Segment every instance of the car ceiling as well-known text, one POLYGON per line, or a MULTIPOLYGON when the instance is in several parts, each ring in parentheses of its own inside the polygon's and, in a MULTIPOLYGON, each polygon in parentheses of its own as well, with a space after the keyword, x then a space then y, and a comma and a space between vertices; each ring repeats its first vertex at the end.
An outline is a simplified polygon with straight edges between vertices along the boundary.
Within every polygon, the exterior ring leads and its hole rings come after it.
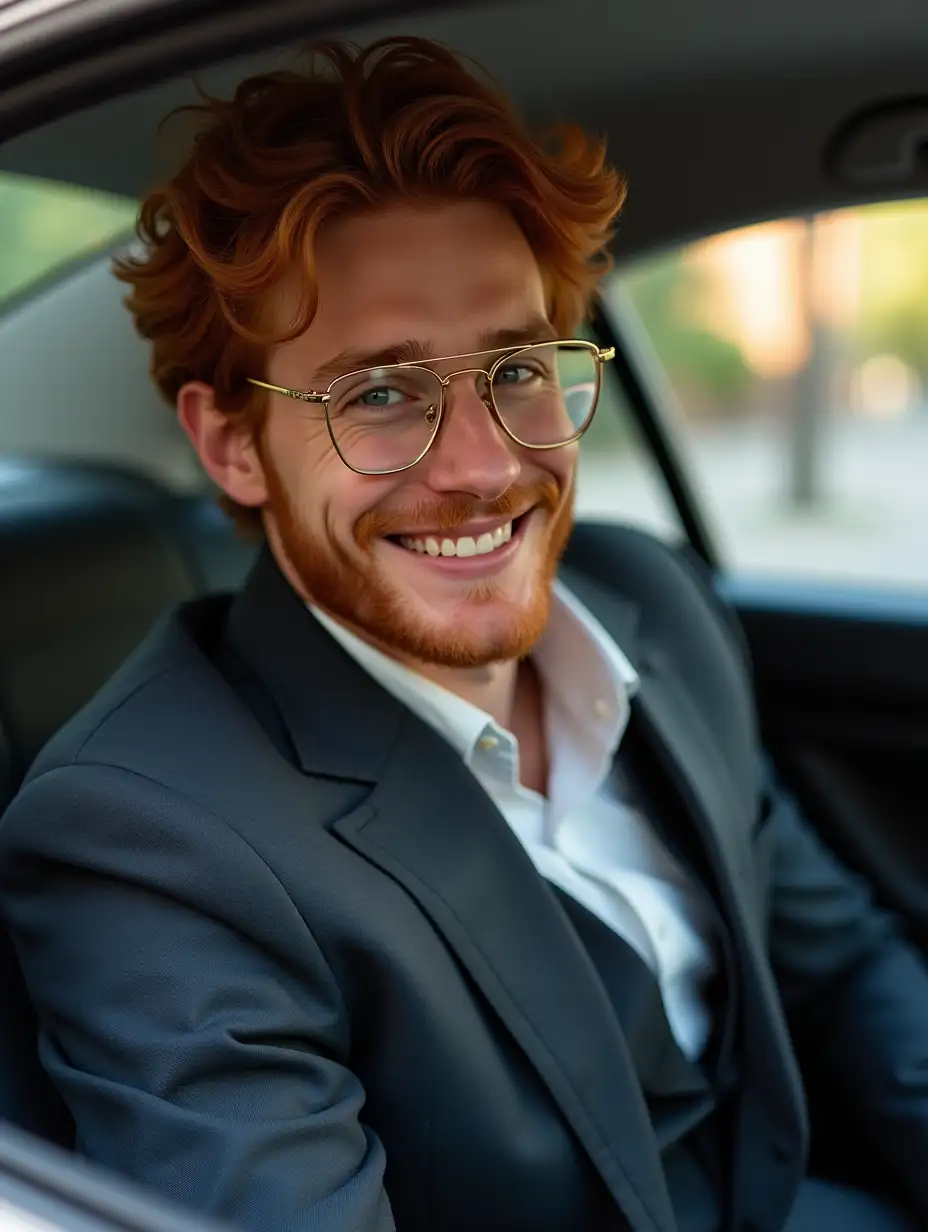
MULTIPOLYGON (((478 60, 507 88, 533 123, 570 118, 609 135, 611 156, 630 177, 629 202, 617 240, 618 257, 761 218, 926 191, 928 175, 924 159, 913 159, 914 174, 888 181, 850 181, 836 173, 831 155, 836 136, 860 110, 912 99, 917 117, 928 111, 928 4, 917 0, 699 0, 538 0, 457 7, 333 30, 363 43, 385 34, 412 33, 437 38, 478 60)), ((171 163, 168 148, 155 142, 156 125, 169 110, 194 98, 192 81, 182 77, 88 108, 9 141, 0 151, 0 168, 137 196, 171 163)), ((225 93, 247 74, 292 61, 295 44, 205 70, 197 78, 208 91, 225 93)))

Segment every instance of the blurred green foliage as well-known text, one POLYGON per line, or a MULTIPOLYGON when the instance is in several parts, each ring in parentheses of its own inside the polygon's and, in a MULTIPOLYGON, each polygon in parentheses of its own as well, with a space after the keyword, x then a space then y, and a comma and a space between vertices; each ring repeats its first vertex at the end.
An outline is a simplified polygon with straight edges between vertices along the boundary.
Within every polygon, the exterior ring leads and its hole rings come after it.
MULTIPOLYGON (((925 385, 928 381, 928 201, 887 202, 855 210, 859 225, 857 253, 850 256, 859 267, 859 287, 849 321, 837 328, 835 343, 852 364, 881 353, 898 357, 916 371, 925 385)), ((711 274, 687 257, 694 250, 683 248, 666 255, 646 260, 619 275, 688 414, 724 413, 749 407, 761 379, 751 371, 736 343, 706 327, 707 307, 712 301, 711 274)))
POLYGON ((583 438, 583 449, 586 454, 601 452, 608 454, 624 453, 640 446, 640 441, 637 437, 634 423, 629 412, 617 380, 607 365, 603 378, 603 384, 595 416, 583 438))
POLYGON ((135 202, 115 196, 23 177, 0 174, 0 243, 3 249, 0 264, 0 303, 20 292, 59 266, 82 255, 99 249, 132 230, 137 208, 135 202))
POLYGON ((897 356, 915 369, 924 381, 928 381, 928 205, 924 200, 869 207, 860 211, 861 228, 860 311, 852 333, 858 350, 869 354, 886 353, 897 356))
POLYGON ((738 346, 728 339, 712 331, 703 324, 704 305, 709 293, 706 275, 685 262, 683 251, 678 251, 642 262, 622 278, 623 284, 673 385, 686 402, 706 403, 719 412, 733 407, 749 388, 753 376, 738 346))

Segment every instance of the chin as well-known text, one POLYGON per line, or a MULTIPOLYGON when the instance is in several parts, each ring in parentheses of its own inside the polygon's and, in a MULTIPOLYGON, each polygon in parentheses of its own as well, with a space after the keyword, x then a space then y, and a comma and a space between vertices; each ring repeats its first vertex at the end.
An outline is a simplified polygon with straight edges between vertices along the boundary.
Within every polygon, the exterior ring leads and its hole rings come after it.
POLYGON ((424 661, 447 667, 477 667, 527 656, 541 634, 547 619, 549 603, 547 593, 541 588, 533 603, 526 603, 524 598, 518 601, 499 594, 474 594, 443 604, 415 604, 416 611, 408 609, 401 637, 407 651, 424 661))

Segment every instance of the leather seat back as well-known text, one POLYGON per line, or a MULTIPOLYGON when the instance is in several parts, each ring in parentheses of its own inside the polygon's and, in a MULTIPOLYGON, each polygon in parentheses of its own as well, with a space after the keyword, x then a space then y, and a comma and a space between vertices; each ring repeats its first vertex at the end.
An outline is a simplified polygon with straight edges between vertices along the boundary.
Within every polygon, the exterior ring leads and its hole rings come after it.
MULTIPOLYGON (((163 611, 202 590, 202 576, 172 530, 173 497, 152 481, 114 469, 57 464, 0 462, 0 813, 43 743, 110 677, 163 611)), ((8 935, 0 928, 0 1117, 64 1144, 73 1132, 68 1116, 37 1059, 35 1020, 8 935)))
POLYGON ((138 643, 164 608, 198 592, 199 580, 192 563, 166 527, 171 495, 149 480, 117 470, 60 465, 4 463, 0 465, 0 713, 12 745, 13 773, 21 775, 50 736, 93 694, 138 643))

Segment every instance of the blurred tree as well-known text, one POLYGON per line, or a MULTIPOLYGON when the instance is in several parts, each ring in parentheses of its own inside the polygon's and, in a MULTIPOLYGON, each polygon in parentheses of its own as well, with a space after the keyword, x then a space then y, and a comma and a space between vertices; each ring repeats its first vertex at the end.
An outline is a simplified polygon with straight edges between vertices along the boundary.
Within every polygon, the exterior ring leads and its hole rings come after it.
POLYGON ((823 258, 822 227, 816 216, 810 216, 803 223, 799 253, 799 280, 794 311, 799 314, 810 343, 804 364, 794 375, 788 446, 788 492, 791 503, 797 509, 808 510, 820 503, 825 496, 823 456, 827 418, 830 408, 830 385, 834 369, 835 341, 833 332, 821 309, 816 293, 823 258))
POLYGON ((710 409, 714 412, 731 413, 751 386, 753 376, 738 346, 703 324, 711 291, 706 275, 686 262, 685 249, 645 262, 623 277, 624 284, 658 355, 678 395, 689 412, 710 409))

